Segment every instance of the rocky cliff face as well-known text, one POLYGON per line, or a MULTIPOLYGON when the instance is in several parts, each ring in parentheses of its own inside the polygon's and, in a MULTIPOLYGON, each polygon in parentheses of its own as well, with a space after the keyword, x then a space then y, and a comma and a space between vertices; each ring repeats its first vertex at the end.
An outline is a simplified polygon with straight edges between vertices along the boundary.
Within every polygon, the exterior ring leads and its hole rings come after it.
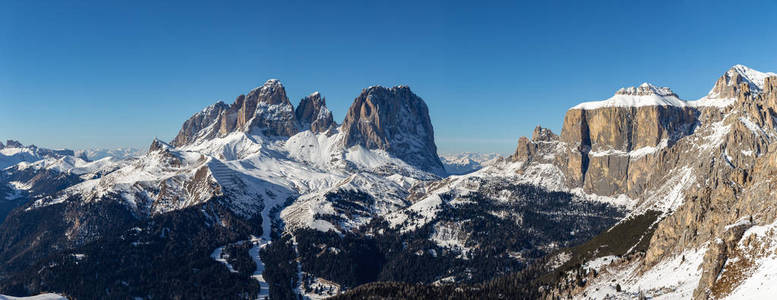
POLYGON ((314 133, 326 132, 335 127, 336 125, 333 119, 332 113, 326 106, 326 102, 319 92, 315 92, 301 100, 295 111, 296 118, 300 122, 300 126, 302 130, 310 129, 314 133))
POLYGON ((518 143, 516 150, 510 158, 514 161, 523 162, 527 164, 534 162, 552 163, 554 160, 548 160, 547 155, 553 153, 558 145, 559 137, 549 129, 538 126, 533 131, 531 140, 526 137, 520 137, 518 143))
POLYGON ((23 148, 24 146, 23 144, 15 140, 8 139, 6 143, 6 147, 11 148, 23 148))
POLYGON ((645 175, 646 170, 652 168, 655 161, 651 158, 658 150, 672 146, 680 139, 692 133, 698 122, 699 109, 679 99, 676 94, 667 88, 660 88, 646 83, 637 87, 624 88, 617 91, 613 97, 604 101, 584 103, 569 110, 565 117, 560 138, 545 128, 537 127, 531 140, 522 136, 512 160, 525 162, 524 169, 532 166, 532 162, 553 165, 563 173, 563 180, 567 188, 581 188, 587 193, 608 196, 622 194, 636 197, 645 190, 648 179, 645 175))
POLYGON ((225 136, 230 133, 238 131, 274 136, 289 137, 299 132, 299 124, 296 119, 293 107, 286 95, 285 89, 279 80, 270 79, 263 86, 253 89, 246 95, 239 95, 234 103, 228 106, 219 102, 196 114, 187 120, 172 143, 176 147, 192 143, 198 139, 209 139, 219 136, 225 136))
MULTIPOLYGON (((599 298, 603 297, 628 298, 638 293, 651 297, 712 299, 752 297, 772 268, 777 251, 777 206, 770 200, 775 198, 777 149, 773 146, 777 138, 777 74, 760 72, 738 65, 723 74, 708 95, 698 101, 682 101, 667 89, 638 88, 624 89, 607 101, 580 104, 567 112, 559 144, 563 151, 549 152, 557 155, 554 165, 564 172, 567 188, 583 187, 584 192, 600 195, 624 194, 635 201, 632 214, 636 216, 651 210, 663 212, 654 225, 655 231, 644 235, 650 238, 643 253, 622 253, 618 261, 603 267, 596 267, 598 274, 589 278, 582 288, 573 287, 572 295, 599 298), (625 95, 639 99, 624 99, 625 95)), ((524 140, 514 157, 529 157, 524 140)), ((571 291, 565 287, 558 296, 571 291)))
POLYGON ((366 89, 355 99, 347 114, 342 127, 346 147, 361 145, 368 149, 381 149, 401 159, 410 164, 437 174, 445 174, 444 169, 437 154, 433 129, 426 104, 407 87, 401 86, 390 88, 375 86, 366 89))
POLYGON ((737 98, 740 92, 740 86, 743 84, 747 85, 749 89, 754 92, 760 92, 764 87, 764 82, 767 77, 773 76, 777 76, 775 73, 763 73, 755 71, 743 65, 735 65, 719 78, 710 92, 709 91, 708 97, 713 98, 737 98))
POLYGON ((566 172, 570 184, 583 186, 587 192, 605 195, 629 192, 630 163, 641 156, 654 152, 658 149, 673 144, 679 139, 691 133, 696 123, 698 112, 695 108, 672 106, 646 106, 642 107, 607 107, 590 110, 584 109, 573 109, 568 112, 563 123, 561 140, 569 145, 566 172))
POLYGON ((229 105, 226 105, 224 102, 220 101, 191 116, 191 118, 185 121, 180 131, 172 142, 173 145, 180 146, 194 142, 198 138, 213 138, 218 131, 210 130, 203 132, 206 136, 202 136, 198 135, 205 129, 211 127, 216 126, 218 121, 222 114, 224 112, 229 109, 229 105))

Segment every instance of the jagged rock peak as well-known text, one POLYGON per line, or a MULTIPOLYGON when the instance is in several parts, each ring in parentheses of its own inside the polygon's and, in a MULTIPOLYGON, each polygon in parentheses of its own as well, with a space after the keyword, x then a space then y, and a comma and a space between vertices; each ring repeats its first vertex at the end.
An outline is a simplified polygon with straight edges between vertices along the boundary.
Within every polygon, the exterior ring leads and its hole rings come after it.
POLYGON ((354 101, 348 112, 342 125, 345 145, 349 147, 356 145, 361 145, 369 149, 382 149, 410 164, 430 172, 441 175, 445 174, 443 166, 437 154, 437 150, 434 140, 434 133, 426 103, 406 86, 397 86, 390 88, 379 86, 371 86, 363 91, 354 101))
POLYGON ((248 100, 255 99, 258 101, 273 105, 276 104, 291 104, 286 96, 285 88, 279 79, 269 79, 261 86, 253 89, 248 93, 247 98, 248 100))
POLYGON ((559 136, 553 133, 550 129, 544 128, 538 125, 534 129, 531 140, 526 137, 519 137, 518 144, 516 150, 510 158, 513 161, 526 162, 526 163, 537 160, 542 160, 542 156, 541 153, 549 153, 549 150, 555 147, 555 143, 551 143, 559 140, 559 136))
POLYGON ((755 70, 743 65, 738 64, 732 67, 719 78, 708 94, 708 98, 735 98, 739 93, 740 86, 743 82, 748 85, 751 92, 760 92, 763 90, 766 77, 777 76, 775 73, 766 73, 755 70))
POLYGON ((8 139, 6 143, 6 147, 11 148, 23 148, 24 146, 23 144, 15 140, 8 139))
POLYGON ((222 101, 219 101, 207 107, 201 111, 195 114, 186 121, 184 123, 178 134, 172 142, 172 145, 177 146, 185 145, 194 141, 198 136, 197 134, 204 129, 214 124, 217 120, 223 111, 227 110, 230 107, 222 101))
POLYGON ((296 119, 294 109, 287 97, 285 89, 281 82, 276 79, 269 79, 261 86, 253 89, 246 95, 239 95, 233 104, 227 105, 220 101, 195 114, 185 122, 172 144, 177 147, 193 143, 199 140, 207 140, 217 137, 222 137, 234 132, 244 132, 274 136, 290 136, 299 132, 299 125, 296 119))
POLYGON ((658 87, 652 84, 646 82, 636 87, 622 88, 616 91, 615 95, 645 96, 651 95, 664 96, 669 96, 678 97, 670 88, 666 87, 658 87))
POLYGON ((316 133, 325 132, 334 127, 335 125, 331 111, 326 106, 326 99, 318 92, 314 92, 314 93, 302 99, 296 109, 295 114, 302 130, 310 129, 312 132, 316 133))
POLYGON ((532 141, 545 141, 545 142, 558 140, 558 135, 554 134, 550 129, 546 128, 544 128, 538 125, 535 128, 532 135, 532 141))
POLYGON ((166 150, 172 148, 172 146, 162 141, 157 138, 154 138, 149 148, 149 152, 152 152, 160 150, 166 150))

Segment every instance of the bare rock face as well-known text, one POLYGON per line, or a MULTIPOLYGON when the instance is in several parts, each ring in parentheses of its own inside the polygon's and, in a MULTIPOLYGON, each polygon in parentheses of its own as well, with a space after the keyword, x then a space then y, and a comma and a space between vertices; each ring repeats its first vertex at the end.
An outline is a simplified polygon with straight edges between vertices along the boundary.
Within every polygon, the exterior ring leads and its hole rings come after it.
POLYGON ((695 108, 678 105, 640 105, 638 101, 654 101, 652 97, 673 97, 677 96, 667 88, 658 88, 646 85, 619 90, 614 98, 620 100, 617 95, 635 97, 631 106, 617 105, 588 108, 573 108, 567 112, 562 128, 561 141, 568 145, 567 157, 561 169, 566 169, 566 176, 569 186, 583 186, 585 191, 602 195, 625 193, 629 191, 630 163, 643 153, 653 152, 657 149, 670 145, 679 139, 692 133, 699 113, 695 108))
POLYGON ((23 144, 15 140, 8 139, 6 143, 6 147, 11 148, 23 148, 24 146, 23 144))
POLYGON ((215 104, 196 114, 186 121, 173 142, 175 147, 189 144, 199 139, 208 139, 238 131, 247 132, 272 136, 288 137, 299 132, 299 124, 296 119, 293 107, 286 95, 285 89, 279 80, 270 79, 263 86, 253 89, 246 95, 240 95, 233 104, 228 106, 221 102, 215 104))
POLYGON ((166 143, 165 143, 160 140, 155 138, 149 147, 149 152, 159 151, 162 150, 166 150, 172 147, 166 143))
MULTIPOLYGON (((217 122, 221 114, 229 108, 224 102, 220 101, 191 116, 191 118, 185 121, 179 133, 172 142, 173 145, 178 146, 189 144, 199 138, 198 134, 204 129, 212 125, 217 122)), ((215 131, 208 132, 213 135, 215 131)), ((208 137, 212 138, 213 136, 208 137)))
MULTIPOLYGON (((656 209, 663 213, 655 224, 645 252, 633 257, 640 264, 636 273, 624 272, 639 276, 668 259, 682 255, 699 250, 706 250, 699 266, 701 273, 693 294, 693 299, 723 299, 759 268, 758 255, 774 249, 764 246, 777 240, 777 233, 747 234, 752 226, 772 226, 777 220, 777 157, 777 74, 760 72, 741 66, 735 66, 720 78, 708 96, 697 101, 682 101, 670 90, 647 85, 619 90, 613 97, 605 101, 584 103, 568 110, 558 144, 560 151, 535 151, 537 142, 526 138, 520 138, 513 160, 539 164, 549 163, 536 158, 555 155, 554 166, 564 173, 566 188, 583 188, 584 192, 600 195, 624 194, 634 200, 634 214, 656 209), (705 101, 709 99, 724 99, 728 101, 705 101)), ((581 295, 597 284, 582 288, 573 288, 571 295, 581 295)), ((653 296, 660 296, 664 291, 652 290, 653 296)), ((689 263, 695 269, 699 259, 689 263)))
POLYGON ((295 111, 296 118, 300 123, 300 128, 303 130, 309 129, 314 133, 326 132, 336 126, 331 111, 326 106, 326 102, 319 92, 315 92, 301 100, 295 111))
POLYGON ((750 90, 755 92, 759 92, 764 89, 765 79, 771 76, 777 76, 777 74, 771 73, 765 73, 759 72, 742 65, 735 65, 719 78, 710 92, 709 91, 708 97, 713 98, 735 98, 739 95, 742 84, 747 85, 750 90))
POLYGON ((264 135, 275 136, 291 136, 299 132, 299 127, 295 116, 293 107, 286 95, 285 89, 279 80, 272 79, 267 81, 264 85, 251 91, 246 97, 241 108, 238 112, 238 117, 236 127, 243 131, 260 130, 264 135))
POLYGON ((537 161, 542 161, 547 154, 553 153, 558 144, 559 137, 549 129, 538 126, 533 131, 531 140, 525 137, 519 137, 518 146, 511 158, 514 161, 525 162, 525 164, 537 161))
POLYGON ((389 88, 375 86, 363 90, 361 94, 355 99, 347 114, 342 127, 346 147, 361 145, 369 149, 381 149, 401 159, 409 164, 439 175, 445 175, 443 166, 437 154, 437 150, 434 140, 434 134, 427 107, 424 101, 405 86, 389 88))

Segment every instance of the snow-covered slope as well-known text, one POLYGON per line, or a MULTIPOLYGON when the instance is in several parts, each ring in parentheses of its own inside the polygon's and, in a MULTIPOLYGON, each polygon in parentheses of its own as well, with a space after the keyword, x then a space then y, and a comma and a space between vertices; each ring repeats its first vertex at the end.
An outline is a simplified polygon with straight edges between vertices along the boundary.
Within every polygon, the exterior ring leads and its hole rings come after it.
POLYGON ((466 153, 448 154, 441 154, 440 158, 447 173, 453 175, 461 175, 475 171, 492 162, 501 156, 495 153, 482 153, 464 152, 466 153))
MULTIPOLYGON (((408 182, 436 179, 437 170, 424 170, 410 164, 381 149, 368 149, 360 144, 346 146, 341 128, 330 128, 326 131, 314 132, 308 129, 287 137, 277 134, 279 130, 288 133, 290 119, 286 118, 285 107, 289 105, 281 84, 277 81, 270 80, 262 87, 252 90, 251 95, 257 94, 255 112, 250 112, 238 101, 230 107, 239 108, 243 116, 254 116, 250 119, 238 119, 238 125, 229 132, 215 129, 220 123, 216 119, 230 118, 225 104, 212 106, 196 114, 185 124, 176 140, 178 147, 155 140, 147 154, 125 164, 115 171, 68 188, 57 195, 37 200, 34 207, 41 207, 73 199, 87 203, 109 199, 119 199, 140 216, 154 215, 184 208, 224 196, 230 203, 230 208, 238 214, 250 216, 282 204, 290 199, 317 199, 335 190, 360 191, 375 199, 377 204, 368 212, 367 219, 405 205, 402 200, 410 187, 408 182), (281 116, 273 117, 279 109, 284 111, 281 116), (274 134, 266 134, 269 127, 274 134)), ((76 159, 48 163, 48 165, 79 172, 99 166, 104 160, 88 163, 76 159)), ((294 218, 307 221, 295 221, 290 223, 313 226, 312 215, 295 214, 294 218)), ((351 227, 364 222, 358 218, 339 225, 351 227)), ((326 109, 322 100, 319 110, 326 109)))
POLYGON ((644 83, 637 87, 622 88, 616 92, 614 96, 606 100, 580 103, 570 109, 583 109, 590 110, 608 107, 631 107, 654 106, 686 106, 687 102, 678 98, 678 96, 667 87, 657 87, 649 83, 644 83))
POLYGON ((116 160, 120 160, 137 157, 143 155, 146 151, 141 149, 133 148, 95 148, 91 149, 84 149, 75 151, 75 157, 85 158, 91 161, 98 160, 108 157, 110 157, 116 160))
POLYGON ((740 84, 747 84, 751 92, 760 93, 764 88, 765 78, 772 76, 777 76, 775 73, 758 71, 743 65, 735 65, 725 73, 708 94, 699 99, 690 101, 682 100, 667 87, 658 87, 648 83, 644 83, 637 87, 622 88, 611 98, 601 101, 583 102, 571 108, 591 110, 609 107, 638 107, 649 106, 704 107, 708 106, 719 107, 725 107, 731 105, 735 100, 740 84))

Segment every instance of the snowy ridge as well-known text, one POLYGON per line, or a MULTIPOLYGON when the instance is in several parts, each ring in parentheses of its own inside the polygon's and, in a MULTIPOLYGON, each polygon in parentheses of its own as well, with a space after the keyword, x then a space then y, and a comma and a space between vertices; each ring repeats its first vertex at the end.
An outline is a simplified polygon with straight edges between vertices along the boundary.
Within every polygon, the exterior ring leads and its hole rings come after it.
MULTIPOLYGON (((741 75, 747 82, 750 86, 752 90, 760 91, 764 89, 765 78, 773 76, 777 76, 777 73, 767 72, 761 72, 740 64, 737 64, 730 69, 727 73, 728 77, 733 77, 735 73, 741 75)), ((732 82, 728 82, 729 86, 730 85, 736 84, 732 82)))
POLYGON ((484 166, 494 162, 501 155, 494 153, 480 153, 464 152, 466 153, 450 154, 443 154, 439 155, 445 169, 448 174, 455 175, 460 175, 465 174, 479 170, 484 166))
POLYGON ((115 160, 121 160, 129 158, 135 158, 143 155, 146 151, 141 149, 133 148, 95 148, 91 149, 84 149, 75 151, 75 157, 85 158, 91 161, 95 160, 99 160, 107 157, 111 157, 115 160))
POLYGON ((389 177, 383 177, 369 173, 356 173, 344 179, 331 188, 301 196, 296 201, 281 212, 281 217, 286 224, 287 230, 293 231, 298 228, 304 227, 316 229, 325 232, 331 230, 336 232, 351 231, 367 223, 375 216, 385 215, 409 205, 405 199, 408 194, 407 190, 414 179, 397 174, 389 177), (364 207, 365 211, 362 215, 345 218, 345 223, 333 224, 329 221, 317 218, 318 216, 327 215, 341 216, 341 212, 329 198, 348 194, 349 192, 367 194, 375 201, 364 207))
MULTIPOLYGON (((707 95, 699 99, 691 101, 681 100, 669 87, 658 87, 648 83, 642 83, 639 87, 634 87, 622 88, 616 92, 614 96, 605 100, 599 101, 583 102, 569 109, 578 109, 591 110, 612 107, 634 107, 657 106, 694 107, 727 107, 734 103, 736 97, 722 97, 715 91, 717 86, 712 89, 707 95)), ((740 75, 750 86, 751 91, 758 92, 763 91, 765 79, 772 76, 777 76, 777 73, 766 72, 762 72, 755 70, 743 65, 735 65, 724 75, 731 79, 735 74, 740 75)), ((726 83, 729 87, 737 83, 729 79, 726 83)))
POLYGON ((614 96, 604 101, 596 101, 580 103, 570 109, 579 109, 590 110, 611 107, 632 107, 655 106, 673 106, 684 107, 689 104, 685 101, 679 99, 677 95, 668 88, 664 87, 660 88, 648 83, 644 83, 637 87, 622 88, 618 90, 614 96))

